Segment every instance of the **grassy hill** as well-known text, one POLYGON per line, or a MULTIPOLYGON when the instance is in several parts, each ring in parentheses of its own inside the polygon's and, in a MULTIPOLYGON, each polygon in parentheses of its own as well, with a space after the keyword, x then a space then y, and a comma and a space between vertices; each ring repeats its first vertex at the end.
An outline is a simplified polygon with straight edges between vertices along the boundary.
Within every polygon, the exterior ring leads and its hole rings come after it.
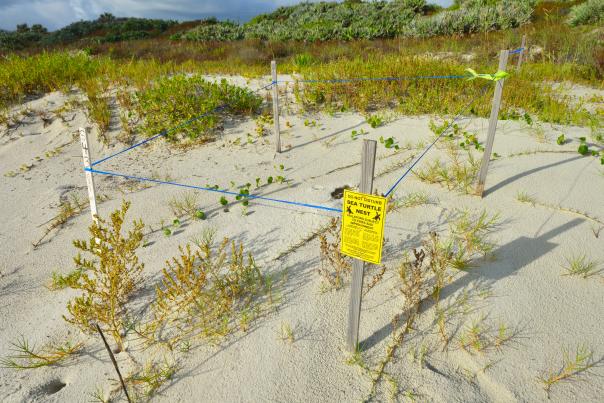
POLYGON ((230 22, 218 22, 202 24, 185 33, 175 35, 174 38, 193 40, 220 40, 225 41, 245 39, 256 39, 278 41, 288 40, 305 41, 345 40, 405 37, 428 37, 438 35, 454 35, 516 27, 530 20, 535 1, 502 0, 497 2, 489 1, 466 1, 446 10, 422 0, 404 0, 368 2, 359 0, 349 0, 339 3, 333 2, 303 3, 288 7, 281 7, 272 13, 259 15, 246 24, 240 25, 230 22))

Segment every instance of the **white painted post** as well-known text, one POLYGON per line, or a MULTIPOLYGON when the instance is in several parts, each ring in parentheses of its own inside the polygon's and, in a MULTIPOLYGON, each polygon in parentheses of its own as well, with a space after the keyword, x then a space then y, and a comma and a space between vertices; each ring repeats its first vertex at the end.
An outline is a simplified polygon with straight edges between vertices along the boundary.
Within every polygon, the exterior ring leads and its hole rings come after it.
POLYGON ((523 60, 523 56, 526 50, 526 35, 523 35, 521 45, 521 50, 518 56, 517 67, 517 71, 520 70, 523 60))
MULTIPOLYGON (((94 222, 97 222, 97 216, 98 214, 96 202, 96 195, 93 175, 91 171, 86 170, 85 173, 89 199, 91 215, 94 222)), ((89 151, 88 140, 88 136, 87 132, 85 128, 80 127, 79 129, 81 145, 82 146, 83 162, 85 168, 90 169, 91 167, 91 161, 89 151)))
MULTIPOLYGON (((350 352, 354 352, 357 349, 361 308, 363 283, 365 263, 362 260, 354 259, 353 264, 350 305, 349 306, 349 315, 347 335, 347 347, 350 352)), ((366 194, 372 194, 377 141, 371 140, 364 140, 362 150, 361 179, 359 191, 366 194)))
POLYGON ((279 111, 278 88, 277 67, 275 59, 271 61, 271 70, 273 85, 272 89, 273 107, 273 114, 276 148, 277 153, 281 153, 280 129, 279 118, 279 111))
MULTIPOLYGON (((498 121, 498 115, 500 108, 504 82, 504 79, 500 79, 495 84, 495 88, 488 128, 488 135, 479 175, 479 180, 476 192, 481 198, 483 194, 490 160, 498 121)), ((501 50, 498 71, 504 71, 506 70, 509 54, 509 50, 501 50)))

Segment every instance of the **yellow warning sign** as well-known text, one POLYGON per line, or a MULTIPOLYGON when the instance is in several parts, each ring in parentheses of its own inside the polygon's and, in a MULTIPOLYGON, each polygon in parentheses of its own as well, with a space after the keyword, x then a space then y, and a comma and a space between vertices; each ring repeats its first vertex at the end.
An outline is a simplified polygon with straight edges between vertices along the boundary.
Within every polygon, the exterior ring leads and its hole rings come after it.
POLYGON ((380 264, 382 251, 386 206, 387 201, 384 197, 354 192, 345 189, 344 193, 341 241, 341 252, 346 255, 368 262, 376 264, 380 264))

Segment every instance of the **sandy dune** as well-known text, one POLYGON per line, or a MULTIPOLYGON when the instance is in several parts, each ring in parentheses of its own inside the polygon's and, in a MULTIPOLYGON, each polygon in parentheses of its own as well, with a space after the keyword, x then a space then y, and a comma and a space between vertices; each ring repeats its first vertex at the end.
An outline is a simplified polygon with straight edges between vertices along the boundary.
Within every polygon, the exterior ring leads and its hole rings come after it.
MULTIPOLYGON (((589 129, 543 124, 540 133, 520 121, 500 121, 494 148, 499 157, 492 161, 484 199, 424 183, 410 175, 395 191, 396 198, 418 190, 429 195, 430 204, 397 210, 386 217, 385 277, 363 300, 360 335, 368 362, 379 362, 390 339, 391 321, 402 305, 393 272, 403 252, 417 246, 430 230, 447 233, 447 218, 459 208, 500 214, 500 224, 492 237, 496 244, 494 260, 479 261, 476 268, 459 272, 442 296, 448 305, 467 295, 469 310, 452 318, 449 330, 453 333, 481 318, 495 330, 501 322, 518 331, 516 337, 499 349, 472 354, 460 348, 455 336, 448 351, 442 352, 432 313, 426 312, 388 370, 397 379, 401 401, 407 401, 404 391, 415 393, 418 401, 547 401, 547 396, 537 378, 543 369, 559 367, 563 349, 583 344, 593 350, 596 361, 604 355, 604 282, 600 274, 587 279, 564 275, 565 258, 581 253, 604 263, 604 229, 596 220, 604 221, 604 168, 595 157, 581 157, 576 151, 579 137, 589 137, 589 129), (521 203, 515 198, 520 191, 532 195, 540 204, 521 203), (555 140, 562 132, 570 142, 560 147, 555 140), (412 351, 425 351, 425 360, 413 359, 412 351), (567 210, 583 211, 594 220, 567 210)), ((173 221, 167 201, 187 190, 165 185, 145 184, 108 176, 96 175, 97 192, 108 199, 98 206, 102 216, 118 208, 123 198, 132 202, 130 217, 141 217, 147 225, 149 245, 139 253, 145 264, 145 290, 135 306, 143 311, 165 260, 177 254, 178 247, 208 227, 244 243, 265 273, 287 273, 280 287, 281 301, 270 314, 257 320, 250 330, 232 335, 217 347, 197 342, 191 352, 178 358, 182 369, 153 399, 159 401, 290 401, 294 402, 359 401, 366 397, 370 382, 357 366, 347 365, 344 345, 349 288, 323 293, 320 286, 318 240, 310 242, 279 259, 275 258, 338 214, 262 201, 252 202, 245 213, 242 205, 233 203, 229 212, 222 211, 217 193, 199 192, 199 206, 209 215, 206 221, 183 220, 183 226, 168 238, 160 231, 162 220, 173 221), (280 324, 287 323, 295 330, 293 344, 278 339, 280 324)), ((113 369, 100 340, 80 334, 62 319, 71 290, 51 291, 46 288, 52 272, 66 273, 73 269, 73 239, 86 238, 90 217, 88 210, 68 222, 63 228, 53 231, 37 249, 31 245, 42 237, 46 223, 56 215, 59 203, 71 195, 87 198, 77 128, 90 125, 82 108, 45 123, 36 112, 59 109, 69 97, 57 92, 21 105, 34 111, 15 129, 0 128, 0 245, 0 356, 9 354, 10 343, 21 335, 38 344, 70 335, 88 341, 85 353, 64 366, 18 372, 0 368, 0 401, 86 401, 97 386, 107 390, 115 386, 113 369)), ((103 163, 98 169, 201 186, 255 183, 255 178, 282 175, 292 182, 263 187, 260 193, 275 198, 339 207, 330 194, 336 187, 359 184, 361 140, 393 136, 401 145, 410 144, 412 149, 394 152, 378 144, 375 189, 384 193, 403 171, 405 162, 433 137, 428 126, 431 117, 395 117, 384 126, 373 130, 358 113, 297 116, 286 112, 282 118, 284 153, 275 155, 272 135, 246 143, 247 133, 254 133, 255 123, 250 120, 227 122, 223 135, 213 143, 186 151, 171 148, 161 139, 103 163), (351 131, 362 129, 368 133, 353 141, 351 131), (304 120, 315 120, 316 126, 305 126, 304 120), (286 119, 293 127, 285 129, 286 119)), ((597 402, 604 396, 604 371, 600 365, 575 381, 553 386, 550 399, 556 402, 597 402)), ((92 156, 95 160, 119 150, 123 145, 102 146, 91 128, 92 156)), ((487 120, 468 117, 459 123, 485 140, 487 120)), ((125 373, 135 364, 123 353, 116 355, 125 373)), ((432 150, 418 168, 445 153, 438 147, 432 150)), ((387 385, 380 385, 379 400, 387 400, 387 385)), ((109 132, 110 139, 119 131, 119 121, 109 132)), ((128 346, 136 351, 137 341, 132 339, 128 346)))

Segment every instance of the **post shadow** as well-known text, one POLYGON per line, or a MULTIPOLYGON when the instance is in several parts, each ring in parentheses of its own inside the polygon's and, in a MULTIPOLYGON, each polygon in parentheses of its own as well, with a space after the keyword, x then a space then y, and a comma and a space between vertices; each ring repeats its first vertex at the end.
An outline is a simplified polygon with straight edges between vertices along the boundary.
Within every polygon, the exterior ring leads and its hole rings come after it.
POLYGON ((549 169, 550 168, 577 160, 584 157, 580 155, 575 157, 574 157, 553 163, 545 165, 525 171, 515 175, 508 178, 485 190, 484 197, 485 197, 504 187, 509 184, 514 182, 519 179, 530 175, 540 171, 549 169))
POLYGON ((288 152, 297 148, 301 148, 311 144, 325 140, 331 137, 336 136, 340 134, 356 128, 366 123, 365 121, 359 123, 343 129, 337 131, 326 135, 322 137, 315 139, 293 146, 286 150, 283 150, 288 152))
MULTIPOLYGON (((503 278, 513 275, 520 269, 549 253, 559 245, 550 240, 585 221, 583 219, 576 218, 543 234, 536 238, 522 236, 498 248, 494 253, 498 259, 490 262, 483 267, 469 270, 487 285, 491 285, 503 278)), ((360 343, 363 350, 370 349, 378 344, 391 334, 393 325, 389 322, 360 343)), ((476 277, 468 275, 459 277, 450 284, 443 288, 440 299, 444 299, 450 295, 454 294, 468 285, 476 277)), ((428 297, 422 303, 422 312, 433 306, 433 301, 428 297)))

